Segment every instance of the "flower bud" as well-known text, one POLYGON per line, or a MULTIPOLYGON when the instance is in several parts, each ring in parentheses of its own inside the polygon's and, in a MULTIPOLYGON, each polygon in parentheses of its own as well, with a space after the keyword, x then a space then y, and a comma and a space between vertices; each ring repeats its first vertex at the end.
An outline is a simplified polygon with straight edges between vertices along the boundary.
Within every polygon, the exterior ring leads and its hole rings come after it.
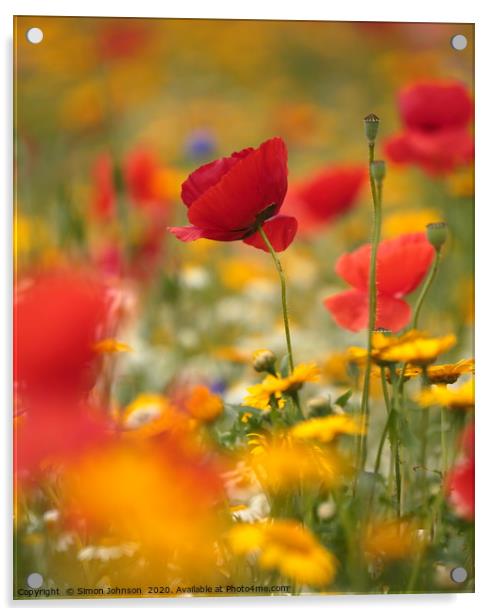
POLYGON ((253 353, 253 357, 252 364, 254 369, 258 372, 268 372, 272 373, 274 369, 276 358, 273 352, 267 349, 261 349, 253 353))
POLYGON ((364 118, 365 134, 367 139, 370 144, 374 144, 378 131, 380 119, 375 114, 371 113, 364 118))
POLYGON ((377 161, 372 161, 370 165, 371 175, 374 180, 379 183, 382 182, 385 177, 386 173, 386 166, 385 161, 381 160, 375 160, 377 161))
POLYGON ((447 238, 447 232, 448 234, 447 226, 445 222, 438 222, 436 223, 431 223, 426 226, 426 231, 428 240, 433 247, 438 251, 441 249, 447 238))
POLYGON ((329 397, 322 396, 318 396, 309 400, 307 404, 308 408, 308 413, 310 417, 318 417, 325 416, 330 414, 332 410, 331 402, 329 397))

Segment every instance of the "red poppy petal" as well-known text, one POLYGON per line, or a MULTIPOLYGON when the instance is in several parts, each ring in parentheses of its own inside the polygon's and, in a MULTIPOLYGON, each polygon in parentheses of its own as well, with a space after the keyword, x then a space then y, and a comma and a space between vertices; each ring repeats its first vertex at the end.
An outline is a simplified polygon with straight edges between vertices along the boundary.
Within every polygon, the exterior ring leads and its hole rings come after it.
POLYGON ((368 302, 366 292, 354 289, 338 293, 324 300, 324 304, 340 327, 355 332, 366 329, 368 320, 368 302))
MULTIPOLYGON (((327 298, 324 304, 340 327, 355 332, 368 328, 368 293, 354 288, 327 298)), ((407 303, 402 300, 386 296, 378 296, 377 311, 375 327, 389 329, 394 332, 401 329, 410 321, 411 311, 407 303)))
POLYGON ((475 512, 475 465, 474 456, 461 461, 452 469, 447 477, 446 486, 449 501, 458 516, 468 520, 473 520, 475 512))
POLYGON ((404 300, 384 295, 378 295, 375 328, 381 328, 390 330, 395 333, 405 327, 410 321, 412 314, 411 308, 404 300))
POLYGON ((265 142, 242 159, 225 173, 216 184, 210 187, 190 205, 188 216, 191 224, 205 229, 228 230, 239 230, 248 228, 255 222, 256 216, 273 205, 272 215, 276 214, 281 206, 287 190, 287 150, 283 141, 278 137, 265 142))
POLYGON ((209 188, 217 183, 225 173, 226 173, 242 159, 252 152, 254 148, 247 148, 241 151, 233 153, 230 157, 225 157, 206 164, 200 167, 190 174, 187 179, 182 185, 181 197, 186 206, 189 206, 205 192, 209 188))
POLYGON ((371 249, 370 244, 365 244, 352 252, 343 254, 337 261, 335 267, 336 273, 352 286, 362 291, 366 291, 368 286, 368 281, 371 249))
POLYGON ((384 148, 385 154, 388 160, 398 164, 402 164, 409 163, 414 161, 414 153, 409 141, 408 133, 401 133, 391 137, 385 141, 384 148))
MULTIPOLYGON (((379 291, 386 295, 395 296, 403 296, 413 291, 421 281, 426 273, 434 257, 434 249, 429 243, 424 232, 414 234, 407 234, 381 242, 379 247, 377 261, 377 284, 379 291)), ((352 286, 359 290, 366 291, 368 287, 371 245, 367 244, 350 253, 346 253, 339 258, 335 266, 336 273, 352 286)))
POLYGON ((379 292, 392 296, 403 296, 413 291, 420 283, 429 269, 434 257, 434 249, 428 241, 425 233, 416 233, 414 234, 405 234, 395 238, 381 242, 378 253, 377 272, 377 284, 379 292))
POLYGON ((219 241, 233 241, 241 239, 245 233, 244 231, 234 231, 212 230, 204 229, 194 226, 186 226, 182 227, 168 227, 168 231, 175 235, 178 239, 184 242, 194 241, 200 239, 209 239, 219 241))
MULTIPOLYGON (((280 252, 284 251, 292 242, 297 231, 298 224, 296 219, 290 216, 280 215, 265 222, 262 227, 269 239, 275 251, 280 252)), ((243 240, 247 244, 263 250, 268 253, 269 250, 259 232, 258 232, 243 240)))

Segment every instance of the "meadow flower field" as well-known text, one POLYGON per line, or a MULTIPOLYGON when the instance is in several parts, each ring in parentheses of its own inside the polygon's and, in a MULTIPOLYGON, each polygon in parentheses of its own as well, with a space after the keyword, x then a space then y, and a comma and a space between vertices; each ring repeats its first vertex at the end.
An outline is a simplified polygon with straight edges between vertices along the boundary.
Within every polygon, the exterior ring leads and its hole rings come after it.
POLYGON ((375 593, 474 592, 473 95, 473 50, 454 51, 449 42, 454 33, 474 38, 471 25, 19 17, 15 18, 14 399, 14 597, 18 599, 375 593), (24 35, 31 26, 43 28, 43 42, 33 46, 24 35))

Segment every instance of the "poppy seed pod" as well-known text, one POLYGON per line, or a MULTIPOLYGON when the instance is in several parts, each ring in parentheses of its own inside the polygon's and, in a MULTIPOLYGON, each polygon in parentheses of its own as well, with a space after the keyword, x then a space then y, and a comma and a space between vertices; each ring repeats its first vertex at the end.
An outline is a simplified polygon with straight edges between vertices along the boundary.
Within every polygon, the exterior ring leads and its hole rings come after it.
POLYGON ((374 180, 379 183, 382 182, 385 177, 386 173, 386 165, 384 160, 379 160, 371 162, 370 167, 371 174, 374 180))
POLYGON ((447 226, 445 222, 438 222, 436 223, 431 223, 426 226, 426 229, 428 240, 433 247, 438 251, 442 248, 447 238, 447 226))
POLYGON ((364 118, 365 134, 367 139, 370 144, 374 144, 375 142, 379 127, 380 122, 379 117, 372 113, 370 113, 364 118))

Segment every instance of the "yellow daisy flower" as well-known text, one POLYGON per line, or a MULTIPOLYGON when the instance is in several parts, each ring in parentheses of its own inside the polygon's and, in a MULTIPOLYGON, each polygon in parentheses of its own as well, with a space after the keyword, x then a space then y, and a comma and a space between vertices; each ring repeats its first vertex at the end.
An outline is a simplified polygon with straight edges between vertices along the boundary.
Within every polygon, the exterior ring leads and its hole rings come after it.
POLYGON ((389 214, 385 219, 383 225, 383 238, 392 238, 407 233, 424 232, 426 225, 437 220, 441 220, 441 215, 437 210, 428 208, 423 209, 403 211, 389 214))
MULTIPOLYGON (((432 365, 427 367, 428 378, 432 384, 452 384, 456 382, 461 375, 474 372, 474 359, 464 359, 454 364, 432 365)), ((421 374, 421 371, 418 367, 412 366, 406 369, 405 374, 406 378, 411 378, 421 374)))
POLYGON ((316 587, 326 586, 332 582, 335 577, 337 568, 337 561, 334 555, 321 545, 310 531, 294 520, 276 520, 269 522, 261 522, 253 524, 239 524, 233 527, 229 533, 229 539, 234 553, 241 555, 257 553, 259 565, 265 569, 276 569, 282 574, 298 583, 316 587))
POLYGON ((307 440, 316 440, 325 443, 332 441, 337 437, 344 434, 351 435, 363 434, 364 429, 354 418, 347 414, 342 414, 338 415, 330 415, 323 417, 318 417, 303 421, 297 424, 290 429, 290 433, 295 438, 307 440))
POLYGON ((445 385, 438 385, 422 391, 415 397, 421 406, 426 407, 435 405, 447 407, 452 409, 469 410, 473 408, 475 403, 474 394, 474 379, 471 379, 458 387, 450 389, 445 385))
POLYGON ((379 362, 390 363, 405 362, 420 366, 427 365, 435 361, 439 355, 451 349, 456 343, 456 337, 452 334, 437 338, 430 338, 422 336, 403 341, 399 341, 376 351, 374 355, 374 359, 379 362))
POLYGON ((169 430, 186 429, 187 420, 170 402, 166 397, 159 394, 149 393, 144 393, 137 396, 124 410, 121 420, 121 424, 124 430, 124 436, 127 438, 148 438, 169 430))
POLYGON ((275 376, 269 373, 261 383, 247 388, 248 394, 244 400, 243 405, 266 410, 270 410, 270 400, 276 400, 278 408, 283 408, 284 404, 282 397, 282 393, 297 391, 306 382, 314 382, 318 380, 320 376, 320 370, 314 362, 307 364, 300 364, 296 366, 290 376, 286 377, 275 376))
POLYGON ((397 520, 378 521, 371 522, 366 528, 362 542, 362 546, 366 557, 370 560, 380 559, 386 561, 400 560, 414 557, 414 555, 425 547, 425 540, 421 537, 417 523, 409 520, 397 520))

